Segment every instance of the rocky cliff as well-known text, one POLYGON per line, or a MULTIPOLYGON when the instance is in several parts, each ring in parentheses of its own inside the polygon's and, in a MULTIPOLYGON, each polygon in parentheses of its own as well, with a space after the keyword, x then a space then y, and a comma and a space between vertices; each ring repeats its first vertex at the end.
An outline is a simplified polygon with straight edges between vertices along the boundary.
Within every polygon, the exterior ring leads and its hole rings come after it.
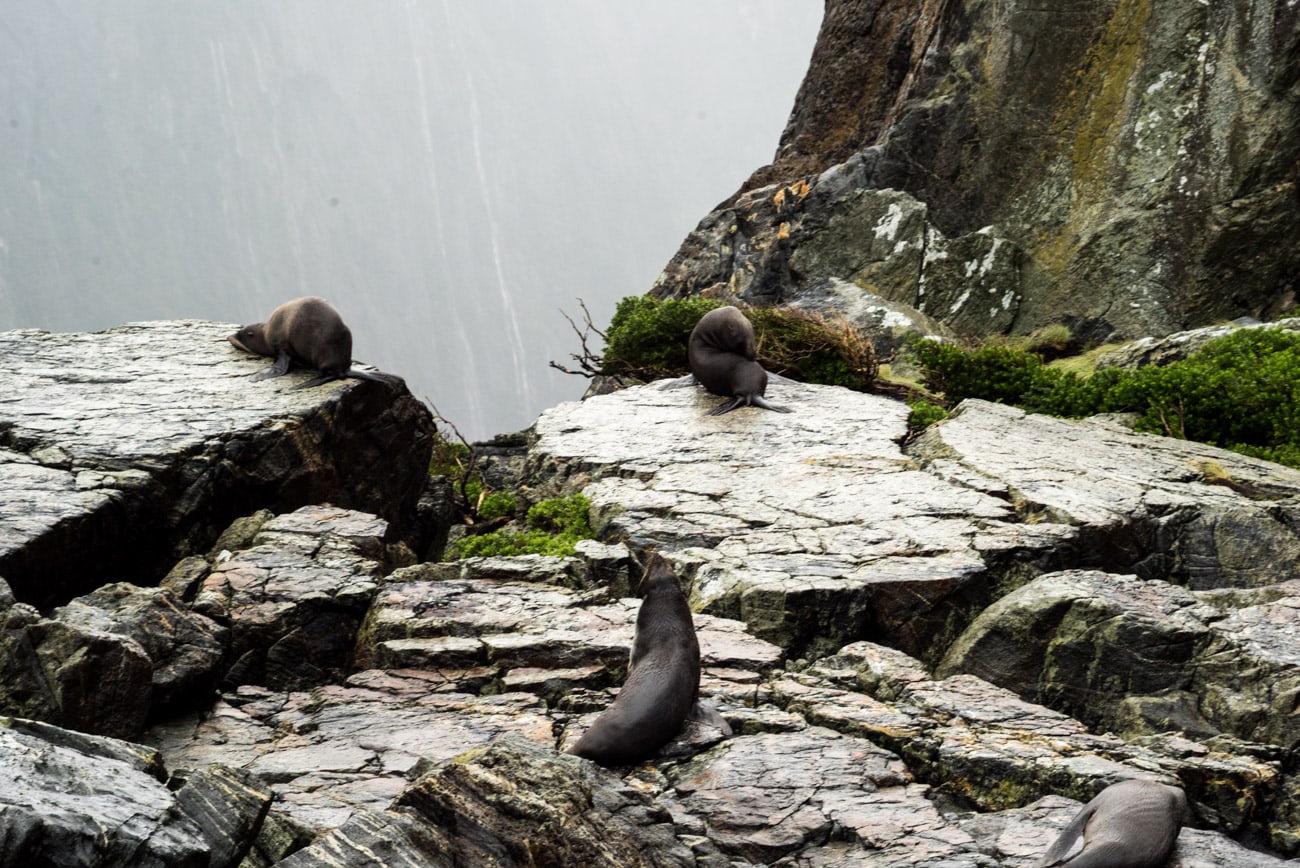
MULTIPOLYGON (((1064 422, 975 401, 909 444, 902 403, 831 387, 773 385, 789 416, 750 408, 711 418, 713 398, 688 389, 633 388, 544 412, 511 461, 530 496, 583 490, 600 536, 570 558, 519 557, 416 564, 381 517, 338 506, 309 505, 237 520, 212 549, 178 560, 163 579, 121 566, 111 583, 43 610, 0 594, 1 767, 12 786, 0 788, 0 865, 382 865, 1031 866, 1084 800, 1121 777, 1177 781, 1193 806, 1173 866, 1267 866, 1300 849, 1300 788, 1294 776, 1300 689, 1299 472, 1200 445, 1137 434, 1103 421, 1064 422), (668 556, 689 589, 703 657, 702 695, 717 706, 736 734, 694 724, 648 763, 611 771, 562 753, 606 706, 623 677, 637 611, 635 555, 652 547, 668 556)), ((280 401, 311 418, 363 383, 295 393, 275 389, 258 430, 269 444, 298 437, 280 401)), ((161 388, 137 400, 137 429, 165 430, 177 399, 161 388)), ((97 349, 116 335, 78 339, 105 383, 138 363, 97 349)), ((81 426, 47 430, 41 454, 77 455, 81 426)), ((118 520, 93 502, 75 508, 85 531, 118 520)), ((210 363, 256 368, 213 341, 210 363)), ((206 325, 132 327, 159 339, 206 325)), ((51 405, 22 401, 5 411, 27 417, 51 405)), ((9 347, 40 347, 46 335, 16 335, 9 347)), ((395 463, 393 453, 366 459, 372 475, 395 463)), ((172 465, 160 448, 139 469, 172 465)))
POLYGON ((757 303, 817 301, 840 282, 851 286, 845 309, 863 292, 916 307, 962 334, 1022 333, 1062 321, 1081 339, 1139 338, 1244 315, 1267 318, 1293 305, 1300 255, 1300 9, 1285 0, 1171 1, 1125 0, 1055 4, 880 0, 829 0, 812 61, 772 164, 759 170, 689 236, 655 285, 657 295, 717 294, 757 303))

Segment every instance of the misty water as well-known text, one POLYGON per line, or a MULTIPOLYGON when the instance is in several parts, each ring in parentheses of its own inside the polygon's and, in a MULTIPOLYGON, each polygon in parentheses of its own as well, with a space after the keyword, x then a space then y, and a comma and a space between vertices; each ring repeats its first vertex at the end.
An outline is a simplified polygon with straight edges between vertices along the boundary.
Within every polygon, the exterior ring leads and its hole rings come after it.
POLYGON ((579 298, 603 327, 621 296, 644 293, 697 221, 772 157, 808 61, 822 13, 821 0, 672 0, 647 6, 596 0, 191 0, 6 0, 0 42, 0 327, 92 332, 130 321, 194 317, 236 323, 262 320, 282 300, 313 293, 332 300, 353 328, 355 358, 396 373, 471 439, 521 429, 548 405, 580 397, 587 381, 551 370, 579 345, 562 311, 581 321, 579 298))

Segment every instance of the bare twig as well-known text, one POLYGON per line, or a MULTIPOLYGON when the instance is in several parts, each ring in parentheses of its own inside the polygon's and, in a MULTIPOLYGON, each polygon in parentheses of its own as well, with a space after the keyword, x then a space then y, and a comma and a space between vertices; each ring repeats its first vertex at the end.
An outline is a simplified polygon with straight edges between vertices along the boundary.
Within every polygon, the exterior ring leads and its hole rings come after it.
POLYGON ((591 333, 597 335, 603 340, 607 339, 606 334, 595 326, 590 313, 583 300, 579 297, 578 301, 583 313, 585 326, 580 328, 572 318, 562 310, 560 311, 578 337, 581 347, 581 353, 571 353, 570 358, 577 362, 579 370, 573 370, 554 360, 549 362, 549 366, 567 374, 579 375, 591 379, 601 374, 602 357, 591 349, 588 343, 591 333))

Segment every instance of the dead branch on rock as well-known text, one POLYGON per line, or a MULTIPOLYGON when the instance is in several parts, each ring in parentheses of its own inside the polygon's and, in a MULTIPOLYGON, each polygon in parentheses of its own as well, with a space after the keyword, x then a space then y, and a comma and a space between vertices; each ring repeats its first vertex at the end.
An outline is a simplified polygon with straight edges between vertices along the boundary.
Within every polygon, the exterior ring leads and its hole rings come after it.
POLYGON ((591 379, 601 374, 602 356, 591 349, 588 342, 592 332, 604 341, 607 335, 595 326, 590 313, 583 300, 579 297, 578 301, 583 313, 585 326, 581 329, 570 316, 562 310, 560 311, 580 339, 581 353, 571 353, 570 358, 577 362, 579 369, 575 370, 553 360, 549 362, 549 366, 567 374, 579 375, 591 379))

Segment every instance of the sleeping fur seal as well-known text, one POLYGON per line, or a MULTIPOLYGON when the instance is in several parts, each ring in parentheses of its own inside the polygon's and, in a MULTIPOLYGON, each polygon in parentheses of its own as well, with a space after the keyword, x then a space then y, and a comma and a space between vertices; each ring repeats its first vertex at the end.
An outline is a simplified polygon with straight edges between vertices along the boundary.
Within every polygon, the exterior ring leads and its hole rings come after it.
POLYGON ((401 379, 392 375, 351 370, 352 335, 349 329, 335 308, 323 299, 316 297, 302 297, 288 301, 276 308, 265 322, 245 326, 228 338, 230 343, 243 350, 275 359, 273 365, 253 375, 255 381, 286 374, 293 363, 318 370, 321 375, 293 388, 300 389, 347 377, 396 384, 403 383, 401 379))
POLYGON ((664 388, 697 382, 714 394, 732 398, 710 411, 710 415, 721 415, 741 406, 755 406, 779 412, 791 412, 788 408, 768 403, 764 397, 769 375, 756 360, 756 340, 752 325, 739 309, 733 306, 725 306, 710 311, 703 316, 691 332, 688 342, 688 359, 693 375, 668 384, 664 388))
POLYGON ((643 600, 638 615, 626 682, 611 705, 602 712, 569 752, 604 765, 630 764, 646 758, 679 733, 696 704, 700 677, 700 652, 692 616, 676 575, 661 556, 653 553, 646 565, 643 600))
POLYGON ((1105 788, 1078 813, 1039 862, 1038 868, 1162 868, 1170 856, 1182 825, 1187 806, 1185 794, 1179 788, 1147 780, 1125 780, 1105 788))

